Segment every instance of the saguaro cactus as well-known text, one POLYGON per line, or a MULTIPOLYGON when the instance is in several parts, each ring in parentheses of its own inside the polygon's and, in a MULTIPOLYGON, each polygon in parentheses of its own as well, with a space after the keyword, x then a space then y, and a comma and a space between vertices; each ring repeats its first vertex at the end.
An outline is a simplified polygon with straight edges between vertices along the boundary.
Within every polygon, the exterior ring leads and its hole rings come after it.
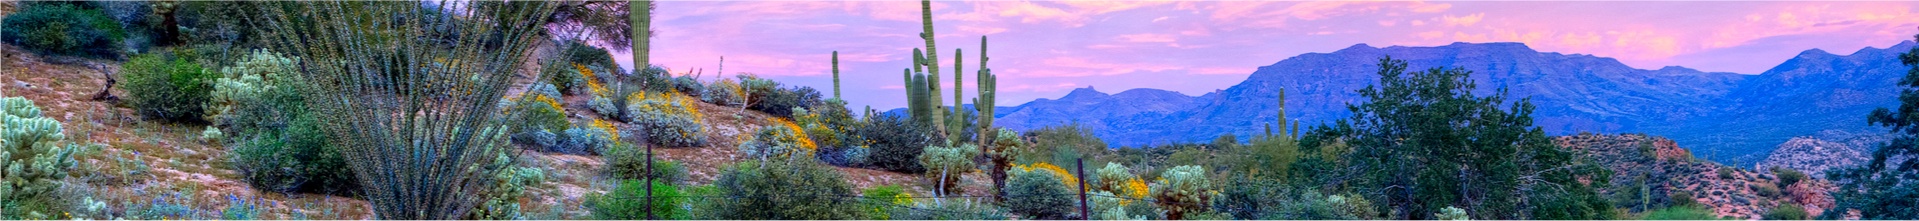
MULTIPOLYGON (((930 9, 930 0, 922 0, 922 15, 923 31, 920 36, 926 43, 925 57, 921 64, 926 66, 927 82, 927 87, 930 93, 931 104, 936 108, 942 104, 939 85, 939 75, 938 70, 940 66, 937 62, 937 48, 935 42, 935 36, 932 22, 933 18, 930 9)), ((943 111, 932 111, 930 120, 933 122, 944 122, 943 111)), ((932 125, 936 131, 942 134, 947 134, 946 128, 940 125, 932 125)))
POLYGON ((986 65, 989 59, 986 54, 987 50, 987 40, 986 36, 982 36, 981 40, 979 64, 980 66, 976 78, 977 93, 974 103, 979 116, 977 125, 979 132, 979 142, 982 147, 991 144, 992 140, 985 134, 991 134, 993 125, 994 111, 996 104, 997 78, 986 65))
POLYGON ((838 63, 838 55, 837 51, 832 51, 832 63, 833 85, 833 98, 843 100, 840 93, 841 89, 840 78, 840 73, 838 63))

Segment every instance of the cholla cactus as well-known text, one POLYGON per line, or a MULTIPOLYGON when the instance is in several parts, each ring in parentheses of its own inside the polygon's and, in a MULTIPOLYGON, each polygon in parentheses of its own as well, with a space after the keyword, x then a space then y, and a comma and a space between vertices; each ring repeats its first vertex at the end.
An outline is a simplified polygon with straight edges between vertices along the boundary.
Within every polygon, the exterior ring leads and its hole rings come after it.
POLYGON ((704 130, 703 116, 695 107, 694 101, 687 97, 668 93, 647 93, 641 92, 629 97, 627 112, 633 116, 627 120, 635 125, 639 131, 633 136, 642 136, 646 142, 668 147, 692 147, 705 145, 707 140, 704 130))
POLYGON ((1092 203, 1091 208, 1094 214, 1093 218, 1101 220, 1146 220, 1146 216, 1128 214, 1125 207, 1129 202, 1121 197, 1111 192, 1103 191, 1093 191, 1088 193, 1089 199, 1092 203))
POLYGON ((1451 206, 1441 209, 1439 213, 1432 214, 1439 220, 1469 220, 1471 219, 1466 211, 1463 209, 1451 206))
POLYGON ((1132 203, 1132 199, 1139 199, 1146 198, 1149 193, 1149 189, 1142 179, 1136 175, 1131 173, 1128 168, 1121 164, 1109 162, 1106 166, 1096 171, 1095 180, 1089 185, 1091 189, 1105 191, 1116 194, 1121 197, 1130 199, 1122 200, 1122 205, 1132 203))
POLYGON ((960 190, 959 183, 961 175, 972 171, 976 167, 971 158, 979 154, 977 145, 966 143, 956 147, 929 146, 924 148, 918 159, 921 164, 927 168, 929 172, 927 176, 935 181, 937 193, 944 195, 960 190))
POLYGON ((51 194, 62 185, 60 181, 68 176, 68 172, 77 164, 72 155, 80 148, 70 144, 63 144, 64 138, 61 123, 42 116, 40 109, 29 100, 18 97, 0 98, 0 125, 0 166, 5 169, 0 171, 0 209, 0 218, 49 219, 53 211, 24 211, 17 209, 24 204, 59 202, 73 199, 54 199, 51 194))
MULTIPOLYGON (((1008 178, 1007 170, 1012 168, 1012 163, 1024 142, 1020 140, 1018 134, 1010 130, 1002 128, 996 133, 992 133, 993 142, 981 150, 987 158, 990 164, 989 173, 989 177, 993 180, 995 189, 1004 190, 1006 187, 1006 181, 1008 178)), ((987 137, 989 134, 980 134, 981 137, 987 137)))
POLYGON ((1189 165, 1175 167, 1164 172, 1161 179, 1156 181, 1150 188, 1155 200, 1158 205, 1166 211, 1167 219, 1182 219, 1187 215, 1196 214, 1208 210, 1218 192, 1206 175, 1206 170, 1200 166, 1189 165))
POLYGON ((546 172, 539 168, 515 166, 512 157, 501 153, 490 166, 498 170, 493 176, 494 187, 481 193, 487 200, 472 210, 472 214, 465 218, 471 220, 518 220, 527 218, 521 212, 521 206, 518 201, 524 197, 529 187, 546 181, 546 172))
POLYGON ((291 72, 301 61, 297 58, 288 58, 275 53, 264 50, 256 50, 246 58, 237 62, 234 66, 226 67, 219 70, 224 76, 212 82, 214 87, 210 94, 210 98, 204 106, 205 112, 203 118, 210 122, 219 123, 239 105, 260 102, 261 96, 267 91, 271 90, 295 76, 291 72))

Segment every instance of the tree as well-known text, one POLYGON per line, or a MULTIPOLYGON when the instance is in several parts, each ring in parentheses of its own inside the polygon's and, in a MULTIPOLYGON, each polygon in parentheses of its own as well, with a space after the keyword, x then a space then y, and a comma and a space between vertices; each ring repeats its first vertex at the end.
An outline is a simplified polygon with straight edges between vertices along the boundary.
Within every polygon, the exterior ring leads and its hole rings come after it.
POLYGON ((1472 72, 1462 69, 1433 68, 1424 71, 1406 72, 1407 62, 1386 57, 1379 60, 1379 84, 1357 91, 1368 100, 1347 106, 1354 115, 1347 121, 1338 122, 1340 128, 1351 128, 1343 137, 1355 147, 1348 160, 1354 161, 1359 178, 1354 188, 1398 215, 1388 219, 1433 219, 1432 215, 1445 213, 1442 209, 1451 206, 1482 219, 1599 219, 1612 207, 1589 185, 1604 185, 1608 176, 1603 168, 1574 162, 1570 153, 1553 144, 1541 129, 1532 125, 1530 114, 1535 106, 1527 99, 1521 99, 1504 108, 1507 100, 1504 88, 1489 97, 1472 93, 1476 86, 1468 77, 1472 72), (1594 180, 1589 184, 1581 183, 1581 179, 1594 180))
MULTIPOLYGON (((1900 63, 1911 67, 1898 85, 1904 87, 1899 97, 1900 107, 1894 111, 1882 107, 1867 115, 1868 124, 1889 127, 1891 132, 1901 136, 1883 145, 1873 152, 1871 161, 1857 167, 1837 169, 1826 176, 1841 186, 1834 193, 1837 206, 1829 211, 1845 211, 1855 209, 1860 211, 1859 215, 1864 219, 1919 219, 1919 210, 1912 205, 1919 205, 1919 159, 1919 137, 1919 105, 1919 47, 1899 55, 1900 63)), ((1841 218, 1845 212, 1828 212, 1821 216, 1831 219, 1841 218)))

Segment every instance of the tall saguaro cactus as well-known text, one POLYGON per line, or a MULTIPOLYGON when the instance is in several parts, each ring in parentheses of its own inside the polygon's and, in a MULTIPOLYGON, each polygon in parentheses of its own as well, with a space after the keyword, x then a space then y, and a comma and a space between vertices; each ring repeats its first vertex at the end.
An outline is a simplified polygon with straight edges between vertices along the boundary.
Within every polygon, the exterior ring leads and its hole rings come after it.
POLYGON ((937 91, 930 86, 937 85, 928 81, 933 77, 924 73, 923 65, 928 62, 922 51, 916 48, 913 52, 914 59, 912 68, 904 70, 905 89, 907 90, 909 115, 912 120, 923 125, 938 127, 942 122, 935 118, 935 113, 944 112, 937 108, 938 104, 933 98, 937 98, 933 93, 937 91))
POLYGON ((833 98, 843 100, 840 93, 841 89, 840 78, 840 74, 838 62, 838 55, 837 51, 832 51, 832 63, 833 85, 833 98))
POLYGON ((997 76, 993 75, 987 65, 987 37, 982 35, 978 62, 980 66, 976 78, 977 95, 974 101, 975 108, 979 116, 977 126, 979 132, 979 140, 981 146, 990 145, 992 141, 987 134, 992 133, 994 114, 994 110, 996 106, 997 76))
MULTIPOLYGON (((922 15, 923 31, 920 36, 926 43, 926 51, 922 65, 926 66, 927 80, 927 84, 930 94, 930 103, 936 107, 942 104, 939 86, 939 67, 937 53, 938 51, 935 42, 935 36, 932 22, 933 18, 930 9, 930 0, 922 0, 922 15)), ((933 122, 944 122, 943 111, 932 111, 930 120, 933 122)), ((947 129, 940 125, 932 125, 936 131, 942 134, 947 134, 947 129)))
POLYGON ((633 65, 632 70, 639 72, 650 66, 650 37, 651 31, 650 27, 651 15, 653 8, 653 2, 649 0, 633 1, 628 4, 629 15, 629 19, 634 29, 632 32, 633 65))

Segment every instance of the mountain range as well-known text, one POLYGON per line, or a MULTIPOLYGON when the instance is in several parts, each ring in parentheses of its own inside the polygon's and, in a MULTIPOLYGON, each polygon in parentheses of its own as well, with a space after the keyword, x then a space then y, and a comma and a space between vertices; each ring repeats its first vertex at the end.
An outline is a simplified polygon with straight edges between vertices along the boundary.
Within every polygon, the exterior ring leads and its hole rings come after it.
POLYGON ((1364 100, 1356 91, 1377 82, 1377 63, 1385 55, 1409 62, 1408 71, 1432 68, 1464 68, 1478 87, 1474 93, 1485 97, 1505 87, 1512 102, 1525 97, 1535 104, 1534 123, 1553 135, 1592 133, 1646 133, 1670 138, 1706 158, 1735 165, 1756 163, 1777 145, 1794 137, 1811 135, 1820 131, 1885 132, 1866 123, 1863 116, 1877 107, 1895 107, 1899 88, 1895 85, 1907 70, 1895 56, 1914 47, 1915 42, 1905 41, 1887 48, 1865 48, 1844 56, 1817 49, 1805 51, 1767 71, 1755 75, 1700 71, 1675 65, 1651 70, 1633 68, 1609 57, 1537 51, 1521 43, 1456 43, 1437 47, 1374 46, 1360 44, 1328 53, 1306 53, 1259 68, 1239 84, 1197 97, 1164 90, 1141 88, 1108 95, 1091 87, 1076 89, 1057 99, 1040 99, 1012 107, 998 107, 995 125, 1020 130, 1075 123, 1091 129, 1107 143, 1118 146, 1205 142, 1227 133, 1245 138, 1278 121, 1278 91, 1285 88, 1287 117, 1310 126, 1330 123, 1351 116, 1345 105, 1364 100))

